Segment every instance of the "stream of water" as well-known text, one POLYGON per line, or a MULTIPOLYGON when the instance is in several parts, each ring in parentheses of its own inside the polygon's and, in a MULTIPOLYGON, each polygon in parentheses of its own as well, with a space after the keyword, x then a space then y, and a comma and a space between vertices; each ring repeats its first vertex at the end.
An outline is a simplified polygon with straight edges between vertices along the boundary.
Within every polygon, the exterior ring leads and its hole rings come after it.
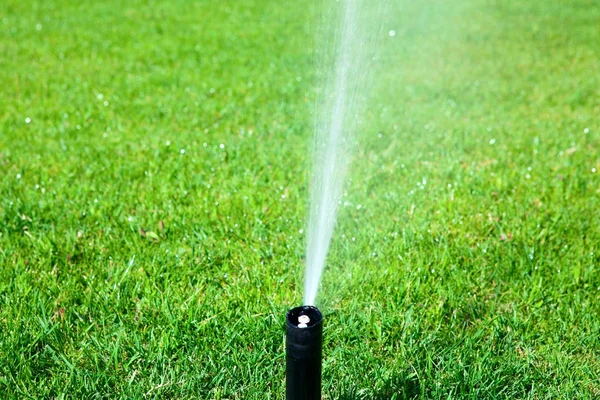
POLYGON ((314 305, 335 225, 337 211, 342 195, 352 148, 360 122, 370 75, 370 67, 374 58, 373 44, 380 30, 369 21, 373 18, 373 10, 382 10, 381 1, 355 0, 339 0, 332 3, 332 7, 326 15, 325 25, 330 20, 337 21, 321 40, 324 45, 319 51, 318 55, 322 76, 316 103, 314 134, 314 165, 311 188, 310 207, 308 224, 306 266, 304 289, 304 305, 314 305))

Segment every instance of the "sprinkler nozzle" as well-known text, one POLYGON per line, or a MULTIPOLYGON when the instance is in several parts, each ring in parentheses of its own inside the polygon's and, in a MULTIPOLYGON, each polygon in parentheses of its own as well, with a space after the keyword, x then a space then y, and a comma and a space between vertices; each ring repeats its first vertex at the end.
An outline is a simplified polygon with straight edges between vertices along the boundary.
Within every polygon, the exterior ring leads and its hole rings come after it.
POLYGON ((321 369, 322 347, 322 335, 323 317, 321 312, 314 306, 299 306, 287 312, 286 320, 286 400, 321 400, 321 369))

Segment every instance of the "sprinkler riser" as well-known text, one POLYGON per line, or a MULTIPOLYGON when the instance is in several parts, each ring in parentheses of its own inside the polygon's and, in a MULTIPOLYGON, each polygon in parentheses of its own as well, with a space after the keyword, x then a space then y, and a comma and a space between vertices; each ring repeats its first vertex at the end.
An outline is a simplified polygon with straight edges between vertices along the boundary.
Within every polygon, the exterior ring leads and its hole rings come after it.
POLYGON ((321 400, 321 373, 322 351, 322 338, 323 316, 317 308, 312 306, 301 306, 288 311, 286 318, 286 400, 321 400), (306 316, 310 316, 310 321, 306 322, 306 316))

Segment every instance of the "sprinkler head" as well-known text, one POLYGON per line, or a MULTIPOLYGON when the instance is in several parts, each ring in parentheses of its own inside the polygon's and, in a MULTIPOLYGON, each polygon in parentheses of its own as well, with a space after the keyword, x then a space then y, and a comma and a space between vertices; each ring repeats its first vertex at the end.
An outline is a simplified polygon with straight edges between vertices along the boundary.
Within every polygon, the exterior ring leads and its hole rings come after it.
POLYGON ((308 323, 311 321, 309 316, 307 315, 300 315, 298 318, 298 327, 300 328, 304 328, 308 327, 308 323))
POLYGON ((286 400, 321 400, 321 370, 323 314, 314 306, 301 306, 288 311, 286 318, 286 400))

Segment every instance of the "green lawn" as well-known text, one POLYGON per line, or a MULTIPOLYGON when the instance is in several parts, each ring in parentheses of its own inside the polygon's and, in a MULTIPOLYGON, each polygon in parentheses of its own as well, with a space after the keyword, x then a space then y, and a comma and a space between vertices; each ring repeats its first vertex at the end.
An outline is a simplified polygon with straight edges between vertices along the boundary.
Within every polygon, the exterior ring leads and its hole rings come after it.
MULTIPOLYGON (((284 314, 301 301, 310 174, 315 72, 315 31, 319 13, 314 2, 290 1, 4 0, 0 6, 0 398, 141 398, 282 399, 284 394, 284 314)), ((600 170, 600 3, 592 0, 555 1, 533 0, 392 1, 381 39, 384 54, 375 68, 374 94, 354 158, 318 301, 325 316, 323 391, 325 399, 583 399, 600 397, 600 170)))

